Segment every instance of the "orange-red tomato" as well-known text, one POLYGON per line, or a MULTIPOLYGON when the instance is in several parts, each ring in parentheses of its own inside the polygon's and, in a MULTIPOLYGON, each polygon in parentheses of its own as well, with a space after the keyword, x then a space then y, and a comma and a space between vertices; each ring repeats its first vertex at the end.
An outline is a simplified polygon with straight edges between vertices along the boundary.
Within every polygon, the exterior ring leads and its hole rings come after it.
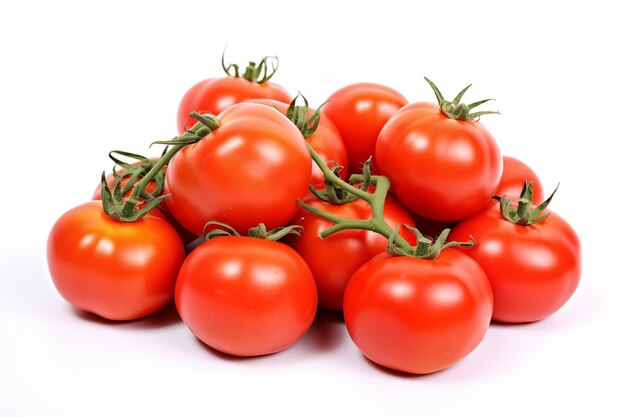
POLYGON ((453 248, 444 249, 436 259, 423 259, 406 256, 393 256, 385 253, 377 256, 357 270, 349 282, 345 292, 344 305, 344 317, 350 337, 365 356, 377 364, 399 371, 415 374, 432 373, 449 367, 465 357, 476 348, 486 334, 491 318, 493 304, 491 288, 483 270, 472 258, 453 248))
MULTIPOLYGON (((346 150, 340 134, 331 120, 327 117, 321 116, 317 128, 306 140, 322 159, 331 168, 338 165, 344 167, 339 172, 341 178, 345 179, 347 175, 348 160, 346 150)), ((312 168, 312 176, 311 183, 316 189, 324 188, 324 176, 321 170, 313 160, 311 160, 312 168)), ((255 103, 263 104, 276 108, 286 115, 289 105, 275 100, 265 99, 248 100, 255 103)), ((315 111, 315 109, 309 109, 308 114, 309 118, 315 111)))
POLYGON ((305 333, 312 323, 316 314, 317 300, 315 283, 306 262, 290 247, 282 243, 250 237, 226 236, 214 238, 203 243, 191 252, 181 268, 176 285, 176 305, 182 319, 194 334, 207 345, 224 353, 240 356, 254 356, 274 353, 289 347, 305 333))
MULTIPOLYGON (((572 295, 577 287, 581 276, 581 246, 576 233, 568 223, 553 212, 545 219, 533 225, 526 226, 513 223, 503 218, 498 202, 493 202, 489 207, 457 224, 448 237, 452 240, 467 240, 471 234, 476 241, 476 246, 462 250, 477 261, 485 271, 493 288, 494 298, 493 320, 515 323, 536 321, 544 318, 559 310, 572 295)), ((547 209, 544 214, 550 213, 547 209)))
POLYGON ((477 212, 489 202, 497 189, 502 173, 503 163, 498 144, 479 121, 452 119, 443 113, 436 103, 413 103, 396 112, 384 126, 376 143, 376 165, 380 173, 390 178, 393 194, 409 209, 420 216, 443 222, 455 222, 477 212))
POLYGON ((503 169, 501 181, 494 195, 501 196, 505 195, 509 198, 515 198, 519 197, 525 181, 533 183, 533 204, 540 205, 544 200, 543 186, 536 173, 526 164, 518 159, 508 156, 503 156, 503 169))
POLYGON ((356 83, 344 87, 331 94, 327 103, 321 110, 323 116, 330 118, 340 132, 348 154, 349 168, 349 174, 361 173, 364 164, 369 158, 374 156, 376 140, 383 126, 396 111, 408 103, 407 99, 399 92, 389 87, 373 83, 356 83))
POLYGON ((176 219, 191 232, 201 235, 205 224, 210 221, 219 221, 230 225, 242 234, 246 234, 249 229, 263 223, 270 229, 285 225, 294 215, 299 208, 297 201, 307 193, 311 178, 311 156, 304 139, 299 129, 281 113, 265 105, 253 103, 240 103, 232 106, 219 115, 220 127, 196 143, 185 147, 172 158, 168 166, 165 184, 166 193, 171 194, 166 200, 169 209, 176 219))
POLYGON ((283 87, 269 81, 258 83, 234 76, 211 78, 199 82, 190 88, 183 97, 179 106, 177 120, 179 134, 185 133, 185 128, 189 129, 198 122, 193 118, 189 117, 189 113, 194 112, 218 115, 231 105, 255 98, 266 98, 288 103, 292 100, 291 96, 283 87))
POLYGON ((112 320, 129 320, 139 318, 158 311, 173 298, 176 276, 185 256, 184 247, 177 233, 167 221, 160 217, 149 214, 135 222, 121 222, 114 220, 104 213, 101 202, 92 201, 71 209, 60 217, 51 230, 47 245, 47 259, 51 278, 61 296, 78 309, 112 320))

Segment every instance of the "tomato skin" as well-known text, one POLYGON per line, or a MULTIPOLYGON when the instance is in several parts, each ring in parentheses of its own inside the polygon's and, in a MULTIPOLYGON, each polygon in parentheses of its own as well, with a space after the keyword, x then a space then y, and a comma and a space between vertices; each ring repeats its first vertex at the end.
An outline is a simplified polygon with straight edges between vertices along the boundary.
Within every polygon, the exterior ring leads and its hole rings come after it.
POLYGON ((502 173, 503 160, 497 143, 480 122, 455 120, 447 117, 434 103, 414 103, 404 107, 391 117, 380 133, 376 145, 376 164, 380 173, 390 178, 394 195, 408 208, 420 216, 443 222, 455 222, 478 211, 488 203, 498 187, 502 173))
MULTIPOLYGON (((317 288, 320 307, 330 310, 342 311, 344 291, 349 280, 357 269, 375 256, 386 251, 387 239, 380 234, 370 231, 353 229, 341 231, 325 238, 320 238, 320 234, 334 224, 301 208, 291 223, 303 226, 303 230, 300 237, 293 239, 292 246, 306 261, 314 276, 317 288)), ((340 205, 331 204, 310 195, 303 202, 331 214, 350 219, 369 219, 371 215, 371 207, 363 200, 358 200, 340 205)), ((399 225, 414 226, 410 213, 392 197, 388 195, 385 202, 384 215, 385 221, 394 229, 399 225)))
POLYGON ((190 254, 180 270, 176 286, 176 306, 183 321, 198 338, 209 346, 224 353, 240 356, 256 356, 278 352, 290 346, 306 332, 312 323, 316 313, 317 297, 314 280, 306 263, 293 249, 282 243, 247 237, 216 237, 201 244, 190 254))
POLYGON ((476 246, 463 250, 481 265, 490 280, 494 295, 494 306, 493 319, 500 322, 521 323, 540 320, 556 312, 572 296, 578 285, 581 273, 581 245, 576 233, 571 226, 556 214, 552 212, 548 218, 531 226, 524 226, 513 224, 502 217, 498 204, 494 202, 482 211, 469 218, 462 221, 452 230, 449 240, 464 240, 471 234, 476 240, 476 246))
POLYGON ((414 374, 427 374, 447 368, 468 355, 483 339, 490 322, 493 303, 491 289, 485 274, 478 264, 469 257, 452 248, 442 250, 438 258, 430 260, 384 254, 378 255, 359 269, 350 280, 346 289, 344 301, 344 317, 350 337, 365 356, 374 362, 387 368, 414 374))
POLYGON ((349 164, 348 168, 349 174, 361 173, 365 161, 374 155, 375 145, 379 133, 383 126, 396 111, 408 103, 407 99, 399 92, 387 86, 374 83, 356 83, 341 88, 330 95, 328 101, 321 110, 322 115, 331 119, 341 134, 347 151, 349 164))
POLYGON ((297 201, 307 193, 311 178, 311 156, 300 131, 283 115, 268 106, 252 103, 242 103, 234 105, 219 115, 220 127, 199 141, 180 150, 169 162, 164 191, 170 195, 166 200, 169 209, 176 219, 189 230, 198 235, 202 235, 205 222, 218 221, 229 224, 242 234, 246 234, 248 229, 264 222, 268 229, 285 225, 292 218, 299 208, 297 201))
POLYGON ((197 121, 189 116, 190 112, 208 113, 218 115, 231 105, 255 98, 264 98, 271 99, 286 103, 290 103, 292 99, 289 93, 280 85, 267 81, 259 84, 240 77, 229 76, 218 78, 211 78, 198 82, 187 91, 183 97, 179 106, 177 120, 179 134, 185 133, 185 128, 190 129, 197 121))
POLYGON ((544 201, 544 193, 542 184, 537 175, 528 165, 516 158, 508 156, 503 156, 503 171, 500 183, 494 195, 501 196, 505 195, 509 198, 515 198, 519 197, 525 181, 533 182, 533 196, 532 200, 533 204, 538 205, 544 201))
MULTIPOLYGON (((343 141, 339 132, 331 120, 327 117, 321 116, 317 129, 306 140, 322 159, 331 168, 338 165, 346 168, 339 170, 339 174, 342 179, 347 179, 347 174, 348 160, 346 150, 343 141)), ((318 189, 325 189, 324 174, 314 161, 311 159, 312 172, 311 184, 318 189)), ((276 108, 286 115, 289 105, 275 100, 267 99, 254 99, 249 102, 262 104, 276 108)), ((310 117, 315 111, 315 109, 309 109, 308 116, 310 117)))
POLYGON ((50 274, 54 284, 61 296, 76 308, 93 313, 110 320, 131 320, 151 314, 163 308, 173 298, 176 275, 185 257, 183 245, 177 233, 165 219, 149 214, 134 223, 119 222, 104 214, 100 201, 90 201, 74 208, 62 215, 53 226, 47 242, 47 257, 50 274))

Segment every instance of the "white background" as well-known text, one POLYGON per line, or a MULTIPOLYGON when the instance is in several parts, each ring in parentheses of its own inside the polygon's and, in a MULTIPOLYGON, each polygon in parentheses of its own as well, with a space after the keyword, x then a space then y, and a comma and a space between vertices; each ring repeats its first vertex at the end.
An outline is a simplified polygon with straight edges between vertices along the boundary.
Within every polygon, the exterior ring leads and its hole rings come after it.
POLYGON ((176 1, 165 7, 158 2, 0 1, 0 165, 3 175, 0 198, 0 416, 278 415, 317 416, 421 415, 426 416, 624 416, 626 411, 622 396, 626 369, 624 236, 624 75, 624 16, 609 1, 577 2, 467 2, 345 1, 324 2, 176 1), (242 63, 277 53, 281 65, 274 80, 295 94, 299 89, 316 106, 337 88, 358 81, 374 81, 398 89, 411 101, 435 99, 422 77, 431 77, 450 98, 471 81, 467 99, 497 98, 487 105, 503 114, 482 118, 505 154, 525 160, 542 178, 546 191, 561 184, 552 207, 574 226, 583 242, 584 270, 579 290, 560 312, 539 323, 515 326, 492 325, 482 345, 463 361, 442 373, 413 377, 384 371, 368 362, 351 342, 340 320, 323 314, 303 339, 282 353, 256 359, 233 359, 213 352, 197 341, 171 309, 143 320, 113 324, 75 312, 56 292, 46 269, 45 244, 51 225, 64 211, 89 199, 102 171, 111 169, 106 153, 114 148, 149 154, 148 142, 174 137, 177 105, 185 90, 201 79, 221 75, 220 55, 228 43, 227 60, 242 63))

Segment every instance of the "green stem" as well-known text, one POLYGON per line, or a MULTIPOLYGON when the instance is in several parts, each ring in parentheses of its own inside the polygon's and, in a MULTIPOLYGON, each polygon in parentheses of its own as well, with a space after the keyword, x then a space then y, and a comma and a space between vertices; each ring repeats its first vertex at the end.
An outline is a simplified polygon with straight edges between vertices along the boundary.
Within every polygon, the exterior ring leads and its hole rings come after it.
MULTIPOLYGON (((308 205, 302 202, 299 202, 302 207, 307 210, 336 224, 319 234, 323 238, 327 237, 342 230, 353 229, 370 230, 380 234, 389 239, 396 234, 395 230, 387 224, 384 218, 384 206, 387 194, 390 188, 390 182, 388 178, 383 176, 373 176, 369 177, 369 181, 376 186, 374 193, 370 193, 365 190, 356 187, 344 181, 333 173, 311 146, 307 143, 313 159, 320 168, 324 174, 326 179, 331 182, 336 186, 357 197, 365 201, 370 205, 372 213, 371 218, 366 220, 360 219, 345 219, 331 214, 308 205)), ((400 236, 395 236, 395 243, 404 250, 410 251, 411 246, 405 239, 400 236)), ((364 176, 360 175, 353 175, 350 180, 356 182, 363 181, 364 176)))
POLYGON ((367 202, 371 208, 371 219, 345 219, 299 201, 300 206, 304 209, 335 224, 320 233, 320 237, 325 238, 340 231, 352 229, 369 230, 388 238, 387 252, 395 255, 412 256, 427 259, 432 259, 437 257, 443 249, 454 246, 462 246, 467 247, 475 245, 473 239, 469 242, 445 242, 450 231, 446 229, 435 242, 427 238, 417 229, 413 227, 405 226, 415 234, 417 242, 416 246, 410 245, 399 233, 401 226, 394 230, 384 219, 384 206, 391 184, 389 179, 384 176, 371 176, 368 171, 362 175, 353 175, 350 179, 351 183, 361 183, 362 188, 358 188, 344 181, 329 169, 312 147, 307 144, 313 159, 323 172, 326 180, 341 189, 367 202), (372 193, 366 191, 368 183, 374 184, 376 190, 372 193))
POLYGON ((137 176, 131 177, 125 188, 132 187, 132 191, 129 197, 123 198, 125 194, 110 190, 103 178, 102 185, 102 200, 105 213, 117 220, 129 222, 135 221, 145 215, 160 204, 160 202, 168 195, 155 197, 145 191, 148 185, 162 170, 170 161, 175 154, 183 148, 198 141, 219 127, 219 121, 214 115, 203 115, 193 112, 189 115, 199 121, 194 126, 183 134, 169 141, 158 141, 153 144, 166 144, 168 147, 161 157, 154 163, 149 171, 137 182, 137 176), (144 202, 148 204, 139 210, 138 205, 144 202))

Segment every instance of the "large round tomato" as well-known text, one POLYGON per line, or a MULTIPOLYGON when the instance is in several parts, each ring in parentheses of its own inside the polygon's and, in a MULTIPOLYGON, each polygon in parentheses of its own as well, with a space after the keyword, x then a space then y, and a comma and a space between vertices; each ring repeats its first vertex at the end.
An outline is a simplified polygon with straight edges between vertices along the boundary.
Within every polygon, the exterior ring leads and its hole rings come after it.
POLYGON ((305 333, 312 323, 316 314, 317 298, 314 280, 306 262, 290 247, 282 243, 250 237, 226 236, 208 240, 192 251, 181 268, 176 285, 176 305, 183 321, 200 340, 211 347, 224 353, 240 356, 254 356, 274 353, 289 347, 305 333))
POLYGON ((241 77, 227 76, 225 77, 211 78, 199 82, 189 89, 183 97, 178 109, 177 123, 179 134, 183 133, 197 122, 194 118, 189 117, 189 113, 194 112, 218 115, 231 105, 255 98, 266 98, 288 103, 292 100, 290 94, 282 87, 269 81, 258 83, 241 77))
POLYGON ((174 228, 163 218, 149 214, 134 222, 118 222, 105 214, 99 201, 91 201, 70 210, 61 216, 54 225, 50 233, 47 246, 47 257, 50 274, 57 289, 63 298, 77 308, 113 320, 127 320, 139 318, 155 312, 163 307, 173 298, 176 275, 186 255, 182 243, 174 228))
POLYGON ((436 103, 412 103, 394 114, 381 131, 376 144, 375 158, 379 172, 390 178, 394 195, 406 206, 418 215, 431 219, 446 222, 457 221, 478 211, 489 202, 496 190, 501 178, 503 161, 497 143, 479 121, 451 119, 442 112, 436 103))
POLYGON ((297 200, 303 198, 308 191, 311 178, 311 156, 301 133, 283 114, 267 106, 253 103, 241 103, 232 106, 219 115, 220 126, 198 142, 182 149, 172 158, 168 166, 165 184, 166 193, 171 194, 166 200, 168 207, 176 219, 185 227, 196 234, 201 235, 205 224, 210 221, 218 221, 229 224, 243 234, 250 228, 263 223, 270 229, 286 224, 298 210, 297 200))
MULTIPOLYGON (((330 167, 341 166, 346 168, 339 171, 340 177, 344 179, 347 177, 348 158, 344 144, 338 130, 329 118, 321 116, 317 128, 306 140, 322 159, 330 167)), ((317 189, 324 188, 324 175, 321 170, 313 160, 311 160, 312 168, 312 173, 311 184, 317 189)), ((263 104, 276 108, 286 115, 289 105, 275 100, 267 99, 255 99, 248 102, 263 104)), ((308 118, 315 112, 315 109, 308 109, 308 118)))
MULTIPOLYGON (((341 311, 343 307, 343 297, 345 288, 353 273, 362 265, 376 255, 385 252, 388 240, 381 235, 372 231, 351 229, 338 232, 323 239, 319 235, 334 224, 301 208, 292 221, 293 224, 301 225, 304 229, 299 237, 293 240, 292 246, 306 261, 313 273, 317 287, 320 307, 332 310, 341 311)), ((319 199, 314 196, 310 196, 303 201, 311 206, 337 216, 348 219, 369 219, 371 215, 371 208, 365 201, 360 199, 344 204, 332 204, 319 199)), ((400 225, 414 226, 410 214, 392 197, 388 195, 385 202, 384 213, 385 221, 394 229, 400 225)))
POLYGON ((492 293, 485 273, 472 258, 450 247, 443 250, 436 259, 423 259, 405 256, 393 256, 385 253, 377 256, 357 270, 347 285, 344 300, 344 317, 350 337, 365 356, 374 362, 385 367, 409 373, 418 374, 432 373, 449 367, 469 354, 481 341, 486 333, 492 315, 492 293))
POLYGON ((322 115, 331 119, 341 134, 348 154, 349 168, 349 174, 361 173, 364 162, 374 155, 375 143, 380 131, 389 118, 399 109, 408 103, 407 99, 399 92, 389 87, 373 83, 355 83, 342 88, 331 94, 327 103, 322 109, 322 115))
POLYGON ((558 310, 571 297, 578 285, 581 273, 581 247, 578 237, 570 225, 553 212, 545 219, 533 225, 518 225, 507 220, 502 216, 498 202, 494 202, 489 207, 457 224, 448 238, 452 240, 466 240, 471 234, 477 242, 473 248, 462 249, 482 266, 490 281, 494 295, 494 305, 493 320, 516 323, 536 321, 545 318, 558 310))
POLYGON ((505 195, 509 198, 514 198, 519 197, 525 182, 533 182, 533 204, 537 205, 542 203, 544 199, 544 194, 542 184, 537 175, 528 165, 518 159, 508 156, 503 156, 503 170, 500 183, 494 195, 501 196, 505 195))

